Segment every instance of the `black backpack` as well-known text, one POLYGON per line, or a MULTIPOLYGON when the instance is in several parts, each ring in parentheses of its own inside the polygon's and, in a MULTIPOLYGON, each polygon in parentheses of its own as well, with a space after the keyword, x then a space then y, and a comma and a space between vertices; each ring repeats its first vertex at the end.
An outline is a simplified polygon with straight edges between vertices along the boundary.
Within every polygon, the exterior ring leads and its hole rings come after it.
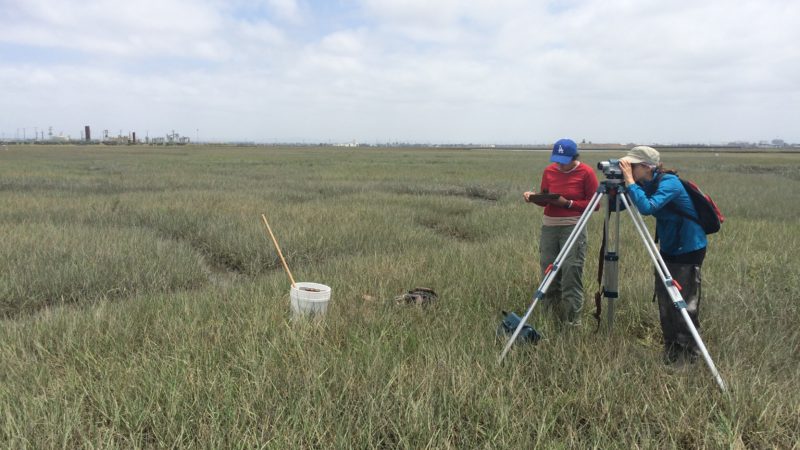
MULTIPOLYGON (((502 311, 503 318, 496 331, 496 335, 499 337, 504 336, 511 336, 519 325, 522 319, 513 312, 502 311)), ((542 337, 531 325, 525 324, 520 331, 520 333, 517 338, 517 342, 530 343, 536 344, 542 337)))

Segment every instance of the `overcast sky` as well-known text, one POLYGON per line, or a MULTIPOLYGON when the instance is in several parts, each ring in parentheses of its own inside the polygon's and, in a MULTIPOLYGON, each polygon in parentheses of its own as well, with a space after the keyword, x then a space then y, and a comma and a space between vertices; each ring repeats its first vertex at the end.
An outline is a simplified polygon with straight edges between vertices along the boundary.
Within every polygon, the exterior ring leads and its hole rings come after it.
POLYGON ((655 143, 754 141, 777 138, 800 143, 800 0, 576 0, 554 1, 492 0, 0 0, 0 130, 6 138, 52 127, 54 132, 79 137, 84 125, 90 125, 96 138, 107 128, 111 134, 163 135, 171 130, 195 139, 273 142, 295 142, 548 143, 562 137, 598 142, 655 143))

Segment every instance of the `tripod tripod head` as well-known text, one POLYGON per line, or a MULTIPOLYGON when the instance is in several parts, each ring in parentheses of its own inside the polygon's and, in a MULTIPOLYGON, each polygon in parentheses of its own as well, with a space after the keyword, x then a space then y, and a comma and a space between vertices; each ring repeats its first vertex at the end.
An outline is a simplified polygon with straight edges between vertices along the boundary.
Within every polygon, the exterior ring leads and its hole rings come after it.
POLYGON ((615 178, 609 178, 599 183, 597 191, 598 192, 609 196, 609 201, 615 198, 616 194, 628 192, 627 191, 624 180, 615 178))

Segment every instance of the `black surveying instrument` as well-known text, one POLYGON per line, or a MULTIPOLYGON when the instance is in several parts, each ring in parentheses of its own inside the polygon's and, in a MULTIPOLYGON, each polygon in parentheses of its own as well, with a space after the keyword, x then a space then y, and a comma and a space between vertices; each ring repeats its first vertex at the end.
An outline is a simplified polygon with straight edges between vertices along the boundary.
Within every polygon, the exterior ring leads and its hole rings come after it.
POLYGON ((526 323, 539 300, 543 298, 551 283, 561 267, 561 263, 568 255, 588 221, 603 197, 607 195, 608 203, 604 221, 604 240, 603 295, 607 300, 607 320, 610 329, 613 323, 614 305, 618 297, 618 262, 620 211, 626 209, 637 231, 645 245, 646 250, 654 264, 657 275, 661 280, 674 305, 680 312, 711 373, 722 391, 726 391, 726 385, 720 375, 686 309, 686 304, 680 293, 681 288, 673 279, 654 241, 650 236, 643 218, 632 202, 624 182, 618 159, 599 162, 598 167, 607 177, 599 186, 564 245, 552 264, 548 266, 542 281, 533 297, 532 303, 507 342, 497 362, 502 362, 526 323), (611 232, 612 219, 614 228, 613 236, 611 232))

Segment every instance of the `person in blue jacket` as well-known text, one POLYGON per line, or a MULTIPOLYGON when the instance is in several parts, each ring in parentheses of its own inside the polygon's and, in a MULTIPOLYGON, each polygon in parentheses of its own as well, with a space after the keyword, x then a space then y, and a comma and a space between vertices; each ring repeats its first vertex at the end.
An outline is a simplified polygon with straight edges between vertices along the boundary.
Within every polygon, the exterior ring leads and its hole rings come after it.
MULTIPOLYGON (((641 214, 656 217, 656 237, 659 242, 659 250, 673 279, 682 287, 681 294, 687 305, 687 311, 695 326, 699 331, 699 306, 701 290, 701 269, 706 253, 707 241, 705 232, 697 222, 677 212, 679 210, 691 217, 697 217, 697 213, 689 196, 675 173, 664 169, 657 150, 646 146, 638 146, 631 149, 620 161, 620 167, 630 198, 641 214)), ((656 275, 655 290, 659 305, 659 312, 664 344, 664 361, 668 364, 694 362, 699 352, 680 312, 673 304, 660 278, 656 275)))

